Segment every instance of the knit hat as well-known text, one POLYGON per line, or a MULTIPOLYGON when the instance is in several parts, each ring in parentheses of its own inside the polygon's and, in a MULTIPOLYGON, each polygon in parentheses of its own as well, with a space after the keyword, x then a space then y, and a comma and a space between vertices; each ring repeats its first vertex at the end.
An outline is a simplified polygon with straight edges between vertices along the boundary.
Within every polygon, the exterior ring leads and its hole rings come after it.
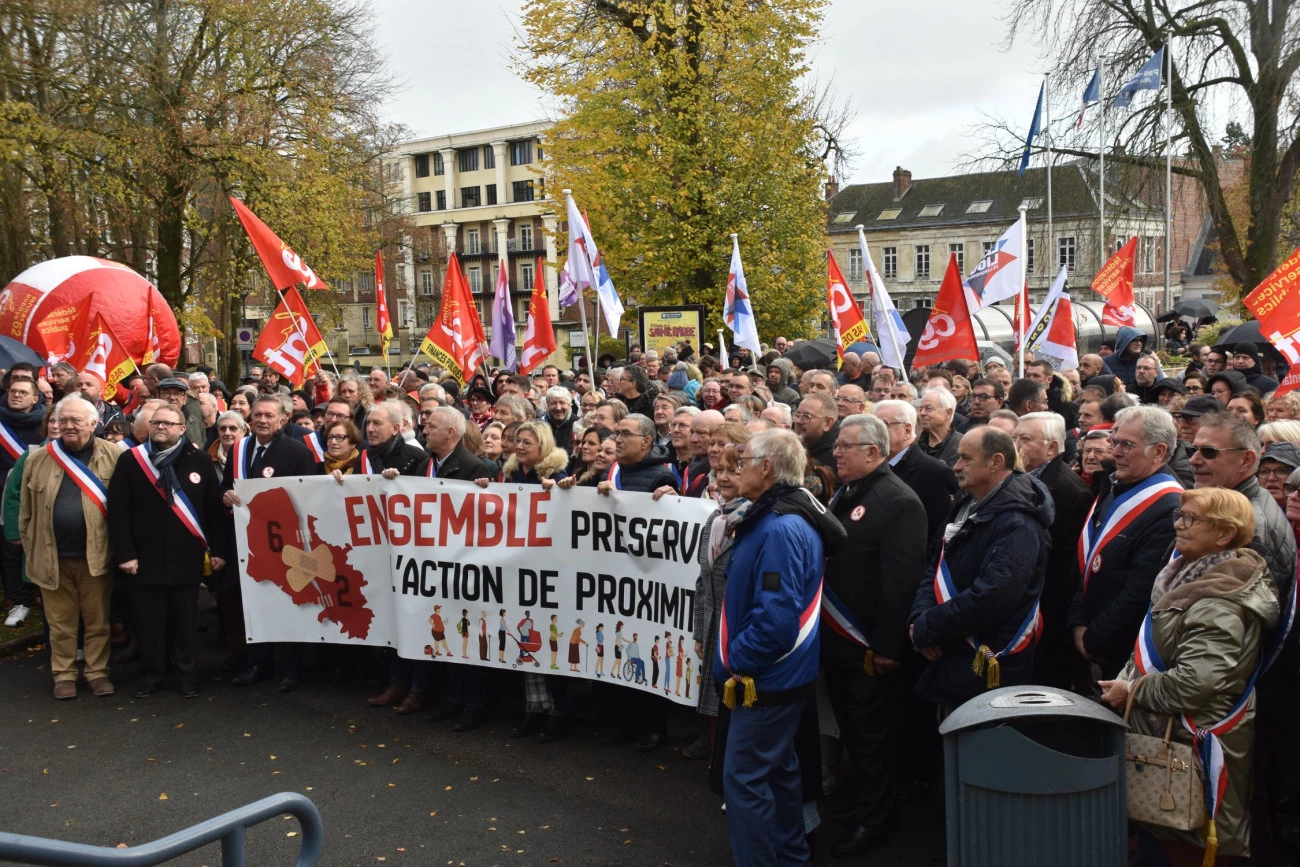
POLYGON ((686 371, 680 370, 675 370, 669 377, 667 381, 667 386, 670 391, 680 391, 685 390, 688 382, 686 371))
POLYGON ((1261 461, 1272 460, 1282 464, 1293 470, 1300 467, 1300 447, 1288 442, 1278 442, 1267 445, 1260 459, 1261 461))

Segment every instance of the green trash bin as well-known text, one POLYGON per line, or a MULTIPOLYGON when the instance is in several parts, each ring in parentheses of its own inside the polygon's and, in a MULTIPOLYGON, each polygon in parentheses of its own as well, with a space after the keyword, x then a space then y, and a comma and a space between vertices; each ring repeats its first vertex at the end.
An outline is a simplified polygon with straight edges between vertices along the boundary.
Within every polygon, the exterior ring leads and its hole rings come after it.
POLYGON ((944 740, 947 857, 949 867, 1124 867, 1128 864, 1125 774, 1125 725, 1121 717, 1095 702, 1069 692, 1046 687, 1020 686, 994 689, 958 707, 939 727, 944 740))

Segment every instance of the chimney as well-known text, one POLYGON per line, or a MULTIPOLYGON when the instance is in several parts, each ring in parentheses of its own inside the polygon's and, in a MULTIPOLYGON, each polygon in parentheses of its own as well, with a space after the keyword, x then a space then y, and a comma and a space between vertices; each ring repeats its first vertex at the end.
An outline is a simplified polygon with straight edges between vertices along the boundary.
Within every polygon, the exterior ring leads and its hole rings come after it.
POLYGON ((839 187, 837 179, 833 176, 829 176, 824 186, 824 191, 825 199, 828 201, 834 197, 839 191, 839 187))
POLYGON ((896 202, 902 199, 909 189, 911 185, 912 177, 912 173, 898 165, 893 173, 893 200, 896 202))

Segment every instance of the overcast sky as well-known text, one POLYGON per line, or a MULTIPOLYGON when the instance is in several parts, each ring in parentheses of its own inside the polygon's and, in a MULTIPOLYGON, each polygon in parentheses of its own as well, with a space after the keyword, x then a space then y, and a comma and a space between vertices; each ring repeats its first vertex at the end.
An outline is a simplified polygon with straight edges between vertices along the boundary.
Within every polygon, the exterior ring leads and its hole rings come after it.
MULTIPOLYGON (((883 0, 832 0, 823 28, 822 40, 812 50, 812 65, 819 80, 833 79, 842 97, 848 97, 858 114, 851 133, 860 155, 844 182, 888 181, 896 164, 911 170, 916 178, 949 174, 972 146, 967 133, 988 114, 1009 118, 1020 130, 1029 125, 1044 67, 1035 46, 1019 42, 1009 53, 1001 50, 1006 27, 1000 17, 1006 4, 992 0, 914 0, 908 4, 883 0)), ((389 119, 407 125, 417 136, 450 133, 545 118, 538 93, 520 81, 508 67, 521 2, 463 2, 447 0, 373 0, 377 15, 378 37, 395 73, 408 85, 386 108, 389 119)), ((1078 109, 1076 100, 1053 109, 1059 119, 1078 109)))

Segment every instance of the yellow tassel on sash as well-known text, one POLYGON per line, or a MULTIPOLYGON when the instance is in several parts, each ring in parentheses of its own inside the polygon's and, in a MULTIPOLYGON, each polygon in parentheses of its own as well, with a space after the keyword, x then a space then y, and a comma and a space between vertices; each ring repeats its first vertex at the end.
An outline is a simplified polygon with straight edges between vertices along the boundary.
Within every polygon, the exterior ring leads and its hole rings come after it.
MULTIPOLYGON (((739 680, 744 689, 743 703, 744 707, 753 707, 757 699, 756 685, 753 678, 748 676, 742 676, 739 680)), ((736 709, 736 679, 732 678, 728 680, 724 686, 723 704, 730 709, 736 709)))
POLYGON ((203 574, 205 577, 210 576, 213 574, 211 559, 209 552, 205 551, 203 567, 203 574))
POLYGON ((870 648, 866 650, 864 657, 864 670, 867 675, 874 677, 876 673, 874 660, 875 652, 870 648))
POLYGON ((976 651, 972 664, 972 670, 978 676, 984 676, 986 680, 986 687, 992 689, 1000 686, 1000 666, 998 658, 987 645, 980 645, 976 651))
POLYGON ((1217 830, 1214 818, 1209 818, 1206 827, 1206 843, 1205 852, 1202 862, 1202 867, 1213 867, 1217 853, 1217 830))

